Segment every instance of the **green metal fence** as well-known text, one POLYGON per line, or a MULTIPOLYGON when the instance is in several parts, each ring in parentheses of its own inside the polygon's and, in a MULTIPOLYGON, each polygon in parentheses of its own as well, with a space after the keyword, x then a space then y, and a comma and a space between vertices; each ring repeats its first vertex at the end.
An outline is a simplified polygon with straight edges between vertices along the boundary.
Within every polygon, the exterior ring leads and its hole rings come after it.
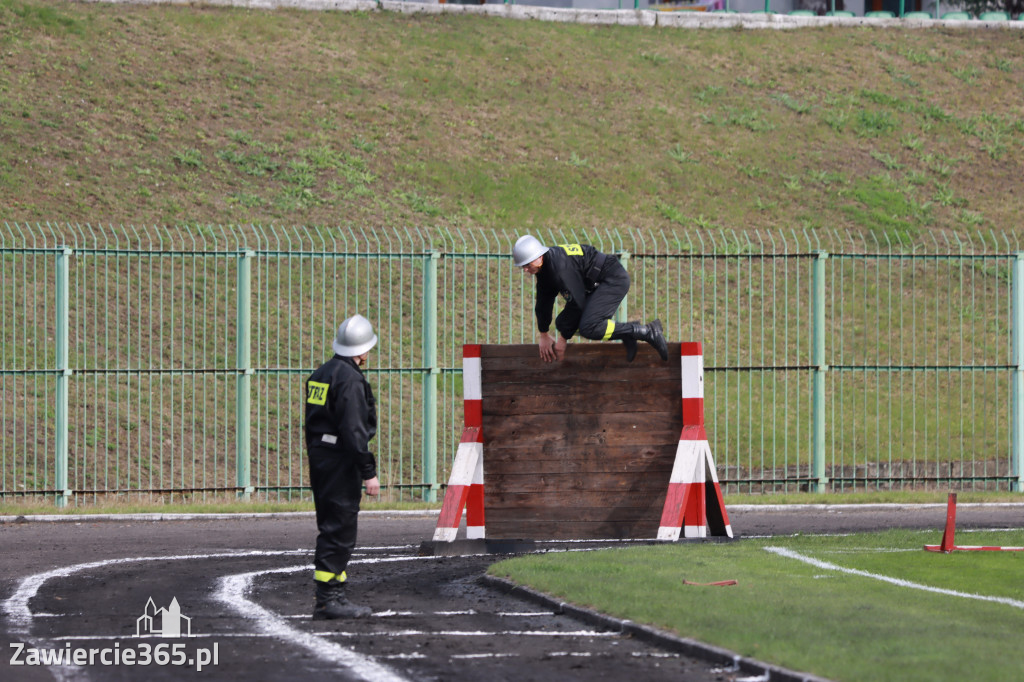
MULTIPOLYGON (((120 496, 207 500, 228 494, 274 500, 308 496, 301 428, 303 378, 326 358, 336 323, 358 311, 374 322, 381 340, 370 356, 368 374, 378 396, 381 426, 375 445, 386 495, 393 499, 435 499, 448 475, 461 430, 461 344, 533 342, 532 281, 511 265, 508 255, 516 234, 438 229, 385 230, 208 226, 179 228, 4 224, 0 238, 0 497, 49 496, 60 505, 120 496)), ((632 289, 619 314, 624 319, 661 317, 671 339, 704 343, 708 433, 726 491, 852 490, 897 488, 1022 489, 1024 426, 1024 258, 1014 237, 1001 234, 919 238, 911 243, 837 232, 610 231, 535 234, 548 243, 584 242, 619 255, 633 276, 632 289)))

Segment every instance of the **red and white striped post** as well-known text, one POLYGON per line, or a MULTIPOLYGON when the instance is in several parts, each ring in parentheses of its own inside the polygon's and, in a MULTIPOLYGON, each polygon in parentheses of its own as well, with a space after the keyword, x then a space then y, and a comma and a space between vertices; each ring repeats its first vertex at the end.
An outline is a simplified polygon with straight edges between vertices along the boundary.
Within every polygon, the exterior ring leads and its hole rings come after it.
POLYGON ((734 537, 721 493, 714 462, 704 426, 704 395, 702 346, 699 342, 681 343, 681 376, 683 425, 658 533, 658 540, 678 540, 682 531, 683 537, 706 537, 709 524, 713 535, 734 537))
POLYGON ((468 344, 463 347, 464 418, 464 429, 446 490, 441 511, 434 535, 434 541, 450 542, 455 541, 463 511, 467 511, 467 539, 483 539, 485 535, 484 510, 481 361, 481 345, 468 344))

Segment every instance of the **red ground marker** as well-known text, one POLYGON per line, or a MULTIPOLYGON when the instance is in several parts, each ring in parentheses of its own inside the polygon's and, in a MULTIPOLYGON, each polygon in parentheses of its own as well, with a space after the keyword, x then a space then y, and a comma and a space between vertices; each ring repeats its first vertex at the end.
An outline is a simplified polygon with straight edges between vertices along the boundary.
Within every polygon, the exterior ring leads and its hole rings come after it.
POLYGON ((933 552, 949 553, 953 551, 1024 551, 1024 547, 990 546, 956 546, 954 541, 956 518, 956 493, 948 493, 946 525, 940 545, 925 545, 923 549, 933 552))

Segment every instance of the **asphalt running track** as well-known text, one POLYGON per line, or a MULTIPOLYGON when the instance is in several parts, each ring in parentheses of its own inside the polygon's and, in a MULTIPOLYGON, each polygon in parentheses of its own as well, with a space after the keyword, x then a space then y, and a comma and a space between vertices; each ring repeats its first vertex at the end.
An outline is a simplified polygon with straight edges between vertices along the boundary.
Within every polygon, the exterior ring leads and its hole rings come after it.
MULTIPOLYGON (((139 680, 218 679, 283 680, 306 679, 357 680, 664 680, 687 681, 755 679, 748 669, 737 670, 703 656, 685 656, 667 640, 633 637, 616 624, 559 611, 556 605, 523 598, 519 592, 484 585, 478 580, 495 556, 419 557, 419 543, 431 537, 436 515, 376 513, 361 516, 359 553, 350 566, 352 596, 374 609, 374 616, 362 621, 311 622, 311 553, 316 530, 310 514, 251 517, 135 517, 97 520, 23 521, 0 518, 0 680, 139 680), (175 599, 192 636, 173 639, 147 633, 146 606, 151 598, 156 608, 169 608, 175 599), (85 665, 22 665, 46 656, 70 656, 75 652, 85 665)), ((945 505, 876 505, 859 507, 729 508, 733 529, 745 536, 821 532, 837 533, 898 527, 935 529, 937 543, 945 517, 945 505)), ((1024 527, 1024 505, 960 505, 957 528, 1024 527)))

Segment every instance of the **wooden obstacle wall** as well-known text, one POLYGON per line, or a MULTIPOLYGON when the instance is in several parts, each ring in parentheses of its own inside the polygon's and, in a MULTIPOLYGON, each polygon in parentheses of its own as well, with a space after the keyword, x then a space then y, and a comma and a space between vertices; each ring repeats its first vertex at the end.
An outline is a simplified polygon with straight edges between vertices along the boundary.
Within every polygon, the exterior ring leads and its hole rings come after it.
POLYGON ((662 361, 655 351, 643 342, 634 361, 627 364, 622 343, 570 343, 564 362, 543 363, 536 345, 481 345, 481 390, 486 534, 491 539, 567 539, 652 538, 656 536, 682 428, 680 345, 669 343, 669 361, 662 361))

